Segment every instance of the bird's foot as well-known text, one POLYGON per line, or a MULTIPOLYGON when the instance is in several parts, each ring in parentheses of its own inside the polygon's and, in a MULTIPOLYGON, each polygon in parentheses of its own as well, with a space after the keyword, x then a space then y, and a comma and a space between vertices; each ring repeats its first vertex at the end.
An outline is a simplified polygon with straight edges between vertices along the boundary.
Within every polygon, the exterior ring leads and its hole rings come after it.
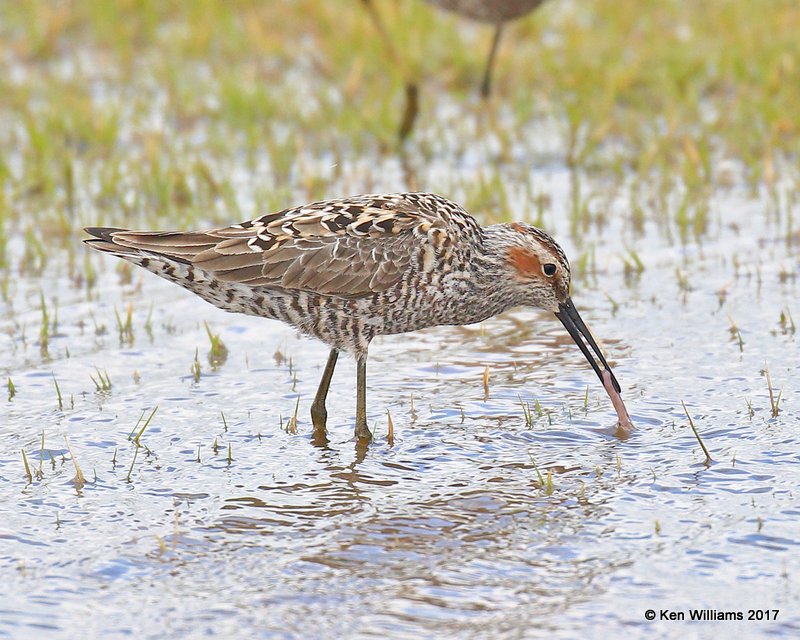
POLYGON ((324 404, 313 403, 311 407, 311 415, 313 427, 312 441, 316 446, 327 447, 329 442, 328 440, 326 424, 327 424, 327 412, 324 404))
POLYGON ((327 421, 327 411, 324 404, 317 404, 316 402, 311 404, 311 413, 312 423, 315 430, 325 430, 327 421))
POLYGON ((357 422, 355 426, 354 433, 356 440, 361 441, 367 442, 371 442, 373 436, 366 423, 366 422, 361 423, 357 422))

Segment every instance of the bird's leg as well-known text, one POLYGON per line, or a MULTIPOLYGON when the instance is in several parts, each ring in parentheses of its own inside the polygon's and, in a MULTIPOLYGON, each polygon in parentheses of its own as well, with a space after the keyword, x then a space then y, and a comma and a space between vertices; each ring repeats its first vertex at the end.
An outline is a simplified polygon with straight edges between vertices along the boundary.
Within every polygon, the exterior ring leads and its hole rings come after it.
POLYGON ((413 79, 410 71, 403 57, 399 54, 387 29, 377 9, 371 0, 361 0, 375 27, 389 59, 400 72, 404 80, 405 88, 405 104, 401 121, 398 131, 398 139, 401 144, 412 133, 419 109, 419 88, 417 82, 413 79))
POLYGON ((357 358, 357 401, 356 414, 355 435, 358 440, 371 440, 372 435, 367 425, 366 416, 366 370, 367 356, 364 355, 357 358))
POLYGON ((398 129, 398 138, 401 143, 406 140, 412 132, 419 110, 419 92, 418 85, 414 82, 410 81, 406 81, 405 88, 405 105, 402 118, 401 123, 398 129))
POLYGON ((484 98, 488 98, 491 91, 491 78, 496 55, 502 35, 503 23, 497 24, 488 58, 487 60, 481 87, 481 96, 484 98))
POLYGON ((338 357, 338 349, 331 349, 328 360, 326 365, 317 391, 313 402, 311 406, 311 416, 315 431, 320 430, 324 431, 326 426, 327 416, 327 412, 325 404, 327 395, 332 377, 338 357))

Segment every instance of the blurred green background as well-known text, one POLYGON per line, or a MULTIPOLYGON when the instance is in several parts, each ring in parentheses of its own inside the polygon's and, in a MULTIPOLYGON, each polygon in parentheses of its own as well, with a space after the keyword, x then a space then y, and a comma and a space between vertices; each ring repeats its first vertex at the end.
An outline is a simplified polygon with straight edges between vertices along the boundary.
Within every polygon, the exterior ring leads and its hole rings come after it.
POLYGON ((741 177, 754 187, 773 184, 797 153, 800 128, 800 9, 795 1, 715 0, 707 2, 620 0, 552 1, 507 28, 498 58, 493 98, 483 104, 476 92, 493 29, 435 9, 417 0, 376 2, 407 71, 392 63, 361 2, 274 1, 260 2, 122 0, 117 2, 4 2, 0 12, 0 239, 20 234, 26 238, 24 269, 37 269, 56 245, 74 252, 76 229, 84 223, 174 226, 229 222, 306 200, 385 188, 441 191, 491 217, 506 218, 504 191, 531 189, 528 177, 536 167, 557 162, 579 169, 656 185, 662 194, 679 184, 689 193, 683 207, 641 202, 631 208, 632 223, 652 216, 660 224, 703 232, 704 221, 686 213, 687 206, 700 210, 707 191, 741 177), (413 136, 400 148, 395 137, 404 103, 404 73, 420 84, 420 115, 413 136), (735 160, 736 177, 716 167, 721 157, 735 160), (453 168, 452 175, 427 171, 435 162, 453 168))

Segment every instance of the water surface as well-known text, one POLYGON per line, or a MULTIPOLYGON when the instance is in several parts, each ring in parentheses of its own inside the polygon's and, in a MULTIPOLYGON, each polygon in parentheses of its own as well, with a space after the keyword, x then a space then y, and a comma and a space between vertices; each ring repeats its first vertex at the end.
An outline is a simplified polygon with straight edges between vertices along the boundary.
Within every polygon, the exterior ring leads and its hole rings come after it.
MULTIPOLYGON (((645 271, 631 280, 618 257, 626 249, 611 227, 596 245, 597 274, 576 287, 574 298, 614 364, 637 431, 624 442, 613 435, 614 412, 593 374, 556 320, 545 314, 517 309, 475 327, 434 329, 375 341, 369 363, 369 422, 376 439, 366 452, 352 442, 355 363, 342 358, 329 396, 329 444, 314 443, 307 413, 326 355, 325 347, 276 322, 225 314, 145 272, 122 284, 110 257, 91 297, 62 277, 21 284, 5 313, 4 351, 17 396, 2 405, 2 569, 4 580, 0 635, 71 637, 79 630, 88 636, 182 637, 212 634, 290 637, 298 635, 508 637, 585 634, 600 637, 609 629, 640 637, 720 633, 795 635, 797 631, 798 514, 797 347, 795 334, 779 322, 781 309, 796 312, 797 254, 779 224, 765 223, 763 199, 732 193, 712 203, 718 239, 676 246, 650 233, 638 244, 645 271), (778 622, 648 623, 643 613, 664 608, 680 611, 695 607, 723 610, 780 609, 778 622), (41 361, 35 330, 40 313, 35 288, 58 300, 58 334, 50 338, 49 359, 41 361), (211 368, 205 321, 230 350, 225 364, 211 368), (132 304, 133 344, 119 340, 113 308, 123 313, 132 304), (20 450, 38 470, 42 431, 46 437, 41 479, 26 481, 20 450), (158 405, 137 455, 128 434, 158 405), (680 403, 684 400, 713 457, 707 464, 680 403), (76 490, 65 434, 88 481, 76 490), (772 417, 765 367, 780 398, 778 417, 772 417), (109 375, 112 389, 96 391, 97 369, 109 375), (394 424, 394 444, 387 443, 387 410, 394 424), (201 373, 198 382, 190 372, 197 350, 201 373), (287 428, 299 397, 297 429, 287 428), (486 365, 490 370, 488 398, 481 382, 486 365), (532 424, 526 423, 523 405, 532 407, 532 424), (59 410, 53 376, 64 399, 59 410), (729 331, 733 320, 743 343, 729 331)), ((556 211, 569 205, 567 172, 542 173, 556 211)))

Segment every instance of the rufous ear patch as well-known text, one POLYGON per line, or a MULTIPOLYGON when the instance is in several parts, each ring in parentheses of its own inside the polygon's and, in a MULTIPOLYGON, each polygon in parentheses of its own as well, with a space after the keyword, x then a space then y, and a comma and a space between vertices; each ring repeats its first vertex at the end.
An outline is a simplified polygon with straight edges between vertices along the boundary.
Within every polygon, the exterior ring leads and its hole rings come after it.
POLYGON ((538 257, 525 248, 517 247, 511 247, 508 251, 508 261, 514 268, 518 272, 521 277, 528 278, 541 275, 541 263, 538 257))

